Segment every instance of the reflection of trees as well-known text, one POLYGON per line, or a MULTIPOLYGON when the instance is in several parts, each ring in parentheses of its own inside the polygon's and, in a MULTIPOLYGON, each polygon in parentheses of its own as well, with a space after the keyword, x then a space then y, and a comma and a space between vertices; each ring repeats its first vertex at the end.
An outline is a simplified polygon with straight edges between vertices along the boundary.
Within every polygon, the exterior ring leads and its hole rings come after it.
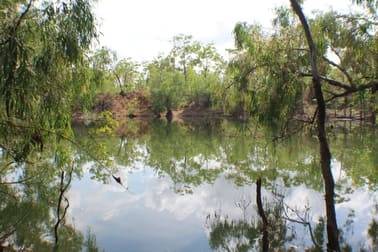
MULTIPOLYGON (((302 185, 317 191, 322 191, 322 180, 318 162, 319 155, 313 146, 317 144, 316 139, 306 134, 297 135, 275 142, 271 142, 270 133, 266 129, 260 128, 257 134, 253 125, 241 126, 235 122, 224 121, 212 124, 208 123, 204 125, 199 123, 187 124, 167 123, 157 120, 150 123, 149 127, 136 121, 123 131, 120 138, 116 136, 106 136, 91 140, 97 141, 95 145, 90 145, 90 151, 98 157, 105 159, 100 153, 106 153, 114 157, 114 161, 123 166, 128 166, 141 160, 156 170, 158 175, 171 177, 177 188, 186 188, 199 185, 203 183, 211 183, 223 173, 238 185, 251 184, 260 176, 266 180, 266 186, 271 187, 276 178, 280 178, 286 187, 302 185), (141 126, 139 131, 137 125, 141 126)), ((377 186, 378 179, 377 170, 375 165, 378 161, 375 154, 377 139, 372 131, 346 132, 339 132, 335 129, 331 142, 335 160, 342 162, 342 170, 355 184, 360 186, 366 183, 373 189, 377 186)), ((109 172, 100 167, 93 167, 92 172, 96 178, 104 180, 109 178, 109 172)))
MULTIPOLYGON (((264 208, 268 221, 268 233, 269 251, 299 251, 320 252, 325 250, 324 245, 326 240, 325 225, 325 218, 321 217, 315 222, 311 221, 310 216, 311 207, 303 205, 303 209, 292 208, 285 203, 282 195, 278 195, 273 191, 274 197, 269 202, 265 202, 264 208)), ((212 249, 219 251, 263 251, 263 239, 264 223, 255 211, 256 205, 250 204, 243 199, 234 205, 241 209, 243 218, 232 219, 227 213, 224 213, 220 210, 211 214, 206 217, 206 226, 209 230, 209 244, 212 249), (246 212, 251 217, 246 219, 246 212)), ((346 236, 353 228, 353 210, 340 230, 340 241, 341 251, 376 251, 378 247, 378 227, 377 220, 373 217, 367 230, 367 239, 358 244, 351 245, 346 236)))
POLYGON ((149 152, 148 163, 150 166, 157 170, 159 175, 168 175, 173 181, 178 188, 180 185, 189 186, 197 186, 203 183, 211 183, 217 178, 222 171, 221 169, 211 167, 209 164, 210 160, 215 159, 220 155, 219 142, 219 137, 213 137, 214 131, 200 130, 197 128, 182 127, 173 123, 164 124, 156 123, 151 134, 150 140, 147 144, 149 152))
POLYGON ((227 251, 247 251, 254 247, 255 242, 259 236, 260 232, 258 230, 253 224, 247 223, 241 220, 237 221, 233 221, 226 218, 223 221, 220 216, 215 213, 210 226, 211 231, 210 234, 209 242, 212 249, 221 249, 227 251))
MULTIPOLYGON (((244 131, 236 124, 228 122, 222 122, 209 129, 208 126, 191 124, 186 126, 173 123, 154 121, 147 130, 121 138, 107 136, 101 139, 101 145, 96 145, 115 155, 114 160, 120 165, 128 166, 139 160, 156 171, 158 175, 171 177, 177 192, 190 192, 193 187, 206 183, 213 183, 218 177, 223 176, 239 185, 252 184, 258 177, 262 177, 266 188, 272 190, 277 179, 281 181, 283 186, 289 188, 294 186, 303 185, 318 192, 322 191, 321 176, 317 162, 319 154, 313 147, 316 142, 311 136, 300 135, 274 142, 267 138, 264 129, 259 129, 259 137, 244 131)), ((360 185, 368 182, 370 190, 375 188, 377 184, 375 164, 376 158, 374 152, 377 140, 374 134, 369 131, 361 131, 356 134, 340 134, 335 130, 334 135, 330 138, 335 160, 342 162, 341 169, 344 177, 348 178, 348 182, 344 186, 346 191, 340 191, 341 195, 349 193, 350 183, 360 185), (360 159, 361 150, 365 155, 360 159), (360 178, 370 178, 369 180, 360 178), (346 146, 355 146, 352 148, 346 146)), ((259 222, 230 220, 224 217, 218 218, 212 217, 212 226, 214 230, 214 246, 225 249, 229 241, 240 243, 240 249, 247 247, 251 248, 257 244, 253 232, 260 231, 259 222)), ((275 210, 280 219, 273 219, 273 224, 282 225, 282 230, 289 231, 287 223, 297 222, 298 225, 305 225, 310 238, 312 230, 313 236, 313 251, 318 251, 323 242, 322 221, 311 228, 309 219, 305 212, 293 219, 291 215, 283 215, 290 209, 286 206, 275 210)), ((279 233, 276 248, 282 247, 279 242, 290 238, 291 234, 285 237, 279 233)), ((274 213, 275 206, 272 202, 266 210, 274 213)), ((99 172, 109 177, 109 172, 98 167, 99 172)))
POLYGON ((24 251, 28 250, 35 251, 81 251, 84 240, 84 236, 74 228, 71 224, 67 223, 65 213, 68 207, 68 200, 64 195, 70 184, 73 164, 64 159, 70 156, 68 155, 53 159, 49 158, 41 159, 36 163, 4 165, 7 161, 3 159, 0 165, 1 176, 0 185, 0 245, 7 251, 24 251))
POLYGON ((373 219, 369 225, 368 232, 369 237, 371 238, 372 246, 371 245, 372 251, 378 251, 378 221, 374 219, 373 219))
POLYGON ((378 162, 378 155, 375 155, 378 151, 377 137, 376 130, 356 128, 357 129, 352 129, 351 133, 339 134, 335 134, 333 138, 331 138, 331 148, 332 148, 334 157, 342 163, 342 168, 352 180, 354 185, 359 186, 368 185, 371 190, 377 190, 378 182, 378 170, 376 165, 378 162), (348 146, 355 146, 352 148, 346 146, 348 146))
MULTIPOLYGON (((228 251, 249 251, 253 250, 260 251, 263 245, 262 239, 263 223, 260 219, 256 220, 256 219, 231 220, 226 215, 222 216, 221 214, 215 212, 215 213, 207 216, 207 224, 210 230, 209 243, 212 249, 228 251)), ((286 224, 287 221, 283 218, 283 209, 282 204, 275 202, 277 203, 265 204, 266 214, 269 220, 269 233, 268 238, 271 250, 285 248, 285 243, 293 239, 293 235, 286 224)))
POLYGON ((272 181, 280 176, 287 186, 302 184, 317 190, 321 190, 320 175, 315 167, 316 155, 311 144, 315 141, 311 138, 301 137, 278 143, 272 143, 269 138, 252 136, 242 131, 237 123, 224 122, 217 125, 210 130, 205 127, 197 127, 193 126, 183 127, 173 123, 167 124, 157 123, 151 127, 150 137, 146 144, 149 151, 148 164, 157 170, 158 174, 170 176, 176 184, 183 184, 187 186, 195 186, 205 182, 212 183, 220 174, 224 174, 238 185, 248 184, 252 183, 260 176, 272 181), (287 175, 292 171, 296 176, 287 175))

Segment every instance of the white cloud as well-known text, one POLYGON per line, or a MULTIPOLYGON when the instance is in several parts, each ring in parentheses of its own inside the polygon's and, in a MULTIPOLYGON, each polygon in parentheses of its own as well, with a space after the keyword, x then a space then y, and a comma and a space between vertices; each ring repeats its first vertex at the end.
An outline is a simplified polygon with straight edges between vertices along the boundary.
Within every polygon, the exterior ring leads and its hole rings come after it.
MULTIPOLYGON (((289 5, 289 0, 267 0, 263 1, 241 0, 228 1, 206 0, 181 1, 175 0, 140 0, 136 1, 114 0, 100 0, 96 6, 96 12, 102 24, 100 30, 103 34, 100 41, 102 45, 116 51, 122 57, 130 57, 137 61, 150 60, 157 56, 159 52, 168 52, 171 46, 170 41, 174 35, 180 34, 193 35, 194 39, 207 43, 212 42, 221 50, 233 47, 232 29, 237 22, 260 23, 266 28, 270 27, 270 23, 273 16, 273 11, 276 6, 289 5)), ((348 10, 350 2, 346 0, 336 1, 317 0, 317 1, 307 0, 305 4, 305 10, 320 9, 325 9, 332 6, 338 10, 348 10)))

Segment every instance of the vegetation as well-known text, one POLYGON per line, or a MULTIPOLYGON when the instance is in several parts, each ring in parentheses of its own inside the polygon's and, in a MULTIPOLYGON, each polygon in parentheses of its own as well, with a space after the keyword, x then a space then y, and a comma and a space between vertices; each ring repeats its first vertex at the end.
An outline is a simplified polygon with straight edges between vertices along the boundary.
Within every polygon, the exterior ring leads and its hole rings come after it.
POLYGON ((85 0, 58 3, 45 1, 37 4, 33 1, 3 1, 0 5, 0 32, 0 59, 1 63, 0 84, 0 132, 1 136, 0 145, 3 150, 17 162, 26 160, 29 153, 35 149, 43 150, 43 144, 49 138, 54 138, 71 135, 70 129, 71 117, 74 101, 80 98, 80 94, 88 87, 89 83, 83 75, 85 74, 82 67, 86 52, 97 35, 94 16, 91 11, 90 1, 85 0))
MULTIPOLYGON (((24 236, 29 222, 14 220, 2 222, 1 241, 15 234, 15 246, 37 246, 56 249, 80 250, 84 238, 63 221, 68 206, 64 194, 72 178, 77 160, 67 142, 75 143, 71 123, 72 115, 75 110, 91 111, 96 101, 95 97, 105 93, 126 96, 134 92, 143 92, 149 98, 151 110, 157 115, 165 111, 170 118, 172 111, 191 106, 231 114, 245 121, 252 117, 257 122, 268 125, 282 133, 288 133, 294 120, 312 124, 315 120, 320 149, 320 163, 325 187, 327 216, 328 251, 340 251, 338 227, 336 222, 334 184, 331 169, 331 154, 326 129, 327 109, 333 109, 335 117, 347 117, 370 121, 375 124, 377 110, 376 95, 378 88, 377 0, 352 0, 364 11, 355 13, 319 12, 310 18, 303 15, 299 1, 291 0, 292 9, 277 8, 274 20, 274 32, 267 33, 258 25, 239 23, 234 27, 235 48, 230 51, 230 60, 223 59, 213 44, 203 44, 189 35, 180 34, 172 38, 172 48, 167 55, 160 55, 149 62, 138 63, 129 58, 119 60, 116 53, 106 48, 90 51, 91 46, 98 37, 90 0, 45 1, 21 0, 0 2, 0 153, 3 157, 0 173, 0 182, 3 194, 15 199, 12 204, 0 203, 0 209, 5 215, 17 208, 30 208, 29 213, 42 224, 32 228, 39 237, 24 236), (30 178, 46 170, 54 179, 42 177, 29 186, 30 178), (48 204, 38 207, 30 196, 37 192, 48 204), (55 244, 45 244, 41 237, 45 233, 55 237, 55 244), (57 237, 71 234, 73 244, 63 244, 57 237), (24 174, 19 181, 9 183, 8 178, 16 172, 24 174), (55 206, 55 229, 44 230, 54 222, 49 214, 55 206), (12 184, 26 184, 21 189, 12 184)), ((197 150, 191 148, 192 141, 180 142, 180 146, 165 146, 165 139, 152 143, 148 148, 151 153, 150 165, 156 167, 159 173, 167 173, 178 186, 177 190, 190 190, 190 186, 213 181, 221 171, 202 169, 206 159, 194 159, 197 150), (163 156, 173 156, 177 159, 167 160, 163 156)), ((95 176, 103 179, 113 171, 112 161, 106 162, 104 144, 79 143, 103 169, 93 165, 92 171, 95 176)), ((110 106, 103 101, 95 131, 91 133, 109 135, 125 125, 114 120, 110 106)), ((258 176, 231 154, 223 162, 239 168, 227 174, 238 183, 254 181, 258 176)), ((233 148, 239 151, 233 155, 245 154, 246 145, 241 141, 227 144, 224 148, 233 148)), ((95 238, 89 234, 87 246, 96 250, 95 238)), ((175 129, 170 133, 163 129, 155 137, 175 135, 175 129)), ((207 158, 214 150, 205 146, 201 152, 207 158)), ((135 98, 129 110, 130 116, 140 100, 135 98)), ((273 171, 260 173, 267 178, 276 176, 273 171)), ((366 172, 376 175, 368 166, 366 172)), ((226 221, 223 226, 232 229, 226 221)), ((258 158, 248 162, 260 162, 258 158)), ((305 170, 306 176, 313 171, 305 170)), ((371 230, 376 230, 374 221, 371 230)), ((262 150, 256 149, 256 156, 262 150)), ((213 247, 221 246, 214 242, 213 247)))
MULTIPOLYGON (((223 59, 212 44, 204 44, 195 40, 192 36, 180 34, 172 38, 172 50, 166 55, 161 54, 149 62, 138 63, 128 59, 118 59, 114 52, 104 48, 95 51, 88 60, 90 79, 92 84, 91 97, 96 93, 126 93, 143 91, 148 95, 152 109, 156 115, 164 111, 175 110, 191 105, 220 110, 225 114, 231 114, 245 120, 252 116, 262 122, 285 130, 292 119, 313 122, 317 108, 315 101, 315 91, 312 86, 311 57, 300 22, 295 17, 295 13, 288 9, 281 7, 276 9, 273 21, 274 32, 266 32, 257 24, 237 23, 233 31, 235 38, 235 49, 228 50, 231 56, 229 60, 223 59)), ((375 31, 377 22, 372 1, 355 1, 366 11, 346 14, 334 11, 318 12, 308 20, 310 30, 313 35, 317 58, 319 77, 322 84, 326 107, 334 112, 328 116, 367 120, 374 122, 377 110, 375 92, 377 88, 375 59, 377 54, 377 44, 375 31)))

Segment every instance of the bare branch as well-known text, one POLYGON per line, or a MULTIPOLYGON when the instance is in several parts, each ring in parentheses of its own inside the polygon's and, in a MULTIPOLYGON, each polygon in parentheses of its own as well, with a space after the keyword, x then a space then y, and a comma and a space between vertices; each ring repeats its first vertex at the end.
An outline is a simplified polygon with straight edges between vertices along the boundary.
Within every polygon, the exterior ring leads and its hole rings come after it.
MULTIPOLYGON (((301 224, 305 226, 306 227, 308 227, 311 239, 316 248, 321 249, 315 238, 311 224, 307 219, 309 218, 305 217, 302 217, 297 210, 295 210, 286 204, 284 202, 284 205, 283 210, 284 214, 283 218, 291 222, 301 224), (288 209, 296 215, 298 219, 296 219, 289 217, 289 215, 287 211, 287 209, 288 209)), ((308 213, 309 208, 306 208, 305 213, 304 215, 307 216, 307 211, 308 213)))
MULTIPOLYGON (((348 80, 349 84, 352 86, 354 86, 353 80, 351 76, 349 74, 346 69, 341 67, 340 65, 336 63, 324 56, 323 55, 323 59, 330 64, 338 69, 345 75, 348 80)), ((339 56, 332 47, 332 51, 339 57, 339 56)))

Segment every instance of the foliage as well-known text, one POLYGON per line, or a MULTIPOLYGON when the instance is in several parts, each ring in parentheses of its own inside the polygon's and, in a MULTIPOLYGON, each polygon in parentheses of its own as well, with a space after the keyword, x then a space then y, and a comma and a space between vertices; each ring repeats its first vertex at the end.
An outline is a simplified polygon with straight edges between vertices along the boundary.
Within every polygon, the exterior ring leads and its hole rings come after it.
MULTIPOLYGON (((245 23, 238 23, 234 29, 235 43, 236 49, 231 51, 234 55, 230 63, 228 72, 232 77, 232 85, 227 98, 229 105, 238 107, 238 111, 250 110, 252 115, 257 116, 261 121, 276 124, 283 124, 298 113, 303 113, 307 106, 311 104, 311 73, 309 52, 303 40, 304 36, 297 21, 293 17, 293 13, 289 10, 282 7, 276 10, 275 33, 264 33, 259 25, 249 25, 245 23)), ((318 12, 314 18, 309 20, 311 30, 314 35, 319 61, 319 71, 327 101, 335 103, 337 98, 346 97, 342 103, 344 107, 361 104, 359 108, 369 111, 375 112, 375 90, 378 84, 375 74, 376 70, 376 54, 377 42, 375 32, 377 23, 376 16, 368 13, 340 14, 334 11, 324 13, 318 12)))
POLYGON ((60 182, 57 178, 60 172, 69 169, 67 163, 61 164, 50 157, 56 154, 50 151, 45 151, 45 157, 40 159, 38 163, 30 164, 26 164, 23 166, 11 165, 5 170, 2 162, 0 190, 1 192, 0 211, 2 217, 0 223, 0 240, 1 244, 6 246, 9 251, 19 250, 19 248, 42 251, 70 251, 81 251, 83 240, 83 235, 75 229, 71 223, 63 222, 59 225, 59 241, 57 245, 53 243, 56 233, 54 233, 54 225, 56 225, 57 219, 56 213, 58 205, 58 200, 60 193, 60 182))
POLYGON ((112 118, 112 112, 108 111, 104 111, 99 114, 95 124, 95 126, 91 131, 96 134, 111 134, 115 132, 115 129, 117 129, 119 125, 119 122, 112 118))
MULTIPOLYGON (((0 144, 2 159, 0 168, 1 214, 0 243, 7 245, 9 250, 62 251, 81 251, 83 236, 68 223, 64 223, 64 215, 60 215, 61 206, 59 198, 63 197, 62 185, 55 179, 65 172, 73 161, 70 147, 64 145, 63 140, 73 141, 73 133, 71 129, 71 115, 76 102, 90 87, 86 62, 86 56, 91 45, 97 37, 96 22, 91 9, 91 0, 63 1, 29 1, 1 1, 0 7, 0 144), (60 240, 57 245, 53 243, 54 235, 57 242, 58 228, 60 240)), ((69 181, 62 175, 65 189, 69 186, 69 181)))
MULTIPOLYGON (((100 152, 107 153, 112 156, 116 165, 129 166, 139 160, 143 160, 148 166, 153 167, 158 175, 170 177, 174 184, 177 192, 190 192, 195 187, 204 183, 213 183, 219 176, 224 176, 238 186, 254 183, 258 177, 262 177, 266 188, 273 190, 276 178, 280 176, 282 185, 288 187, 304 185, 316 191, 322 191, 321 175, 318 161, 319 155, 314 147, 318 142, 309 134, 300 134, 272 143, 272 135, 269 135, 269 129, 259 129, 255 132, 253 124, 245 125, 228 121, 213 122, 213 124, 194 124, 184 125, 154 121, 146 125, 134 119, 127 121, 120 135, 107 135, 94 138, 96 148, 90 150, 100 156, 100 152)), ((334 150, 334 159, 335 165, 341 164, 346 175, 340 178, 340 184, 349 183, 358 187, 365 185, 371 190, 375 190, 377 186, 375 163, 376 158, 373 151, 377 141, 369 132, 335 132, 331 140, 331 146, 334 150), (346 147, 352 145, 356 147, 352 149, 346 147), (360 165, 362 161, 364 165, 360 165)), ((340 198, 340 203, 348 199, 347 198, 340 198)), ((345 195, 352 192, 340 191, 345 195)), ((346 190, 341 186, 338 190, 346 190)), ((105 175, 110 173, 103 171, 105 175)))
MULTIPOLYGON (((179 35, 174 37, 172 41, 173 47, 168 56, 161 55, 148 65, 147 70, 147 85, 151 92, 153 110, 157 113, 171 109, 176 109, 193 102, 198 104, 201 97, 206 97, 210 104, 213 95, 220 88, 223 60, 220 55, 216 52, 214 45, 210 44, 204 45, 197 41, 193 40, 192 36, 179 35)), ((219 98, 214 97, 215 103, 219 102, 219 98)))
POLYGON ((5 1, 0 6, 1 19, 0 28, 0 61, 2 66, 0 70, 0 127, 0 147, 17 161, 23 161, 34 148, 42 149, 47 137, 57 137, 51 133, 56 131, 66 136, 70 135, 70 123, 73 101, 80 95, 82 90, 87 83, 82 81, 82 63, 86 52, 97 35, 94 16, 91 11, 90 1, 85 0, 64 2, 55 2, 43 1, 37 4, 33 1, 5 1))

